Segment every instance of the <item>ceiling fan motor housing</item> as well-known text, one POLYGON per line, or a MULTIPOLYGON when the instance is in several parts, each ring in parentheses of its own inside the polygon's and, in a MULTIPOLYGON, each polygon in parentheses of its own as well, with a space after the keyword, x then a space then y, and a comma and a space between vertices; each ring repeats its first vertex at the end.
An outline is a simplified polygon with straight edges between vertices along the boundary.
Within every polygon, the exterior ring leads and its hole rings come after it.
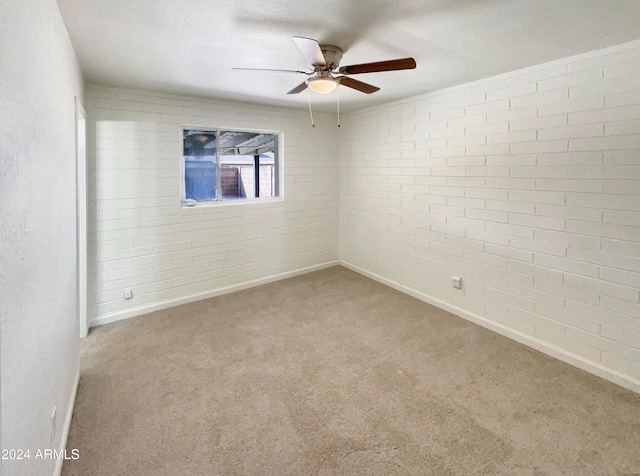
POLYGON ((331 45, 320 45, 320 48, 327 64, 327 68, 333 70, 337 68, 343 55, 343 50, 337 46, 331 45))

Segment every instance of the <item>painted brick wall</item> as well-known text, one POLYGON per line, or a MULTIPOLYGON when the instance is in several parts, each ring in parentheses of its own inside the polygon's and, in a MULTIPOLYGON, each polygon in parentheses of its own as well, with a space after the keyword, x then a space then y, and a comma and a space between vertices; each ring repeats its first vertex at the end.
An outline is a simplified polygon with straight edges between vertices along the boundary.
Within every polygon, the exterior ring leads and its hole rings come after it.
POLYGON ((640 42, 633 43, 484 80, 353 114, 344 119, 341 131, 341 235, 340 260, 498 331, 640 391, 640 42), (463 289, 451 288, 451 275, 463 276, 463 289))
POLYGON ((89 120, 90 180, 90 304, 93 325, 138 314, 245 283, 290 273, 336 261, 338 254, 338 140, 332 116, 319 114, 316 128, 312 129, 306 112, 272 107, 96 86, 88 86, 85 103, 89 120), (182 209, 180 202, 181 125, 190 125, 284 131, 284 200, 249 204, 230 204, 182 209), (124 289, 133 289, 133 300, 123 300, 124 289))

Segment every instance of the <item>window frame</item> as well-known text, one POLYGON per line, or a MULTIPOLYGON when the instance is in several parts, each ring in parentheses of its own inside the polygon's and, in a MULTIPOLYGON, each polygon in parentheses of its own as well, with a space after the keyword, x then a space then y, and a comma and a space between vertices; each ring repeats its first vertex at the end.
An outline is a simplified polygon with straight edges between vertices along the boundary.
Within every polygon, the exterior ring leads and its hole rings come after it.
POLYGON ((193 208, 213 206, 221 206, 264 203, 269 203, 284 200, 284 132, 271 130, 246 128, 182 124, 180 128, 180 144, 181 148, 180 159, 180 202, 182 208, 193 208), (219 136, 221 131, 242 132, 275 135, 274 158, 274 187, 275 195, 270 197, 223 199, 221 192, 221 172, 222 164, 220 158, 219 136), (184 133, 190 130, 196 130, 216 134, 216 197, 209 200, 196 200, 192 201, 186 199, 185 178, 184 133))

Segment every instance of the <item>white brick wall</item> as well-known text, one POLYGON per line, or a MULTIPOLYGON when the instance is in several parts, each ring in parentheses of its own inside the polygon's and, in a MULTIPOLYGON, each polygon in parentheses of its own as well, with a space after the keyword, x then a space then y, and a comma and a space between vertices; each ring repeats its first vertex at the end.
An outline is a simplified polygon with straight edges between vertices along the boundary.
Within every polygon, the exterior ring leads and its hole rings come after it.
POLYGON ((563 355, 570 361, 638 391, 640 387, 640 87, 639 79, 640 43, 636 42, 605 51, 596 52, 351 114, 343 119, 341 131, 341 217, 340 260, 447 306, 531 345, 563 355), (463 276, 463 289, 453 289, 448 281, 453 274, 463 276))
POLYGON ((316 113, 316 128, 311 128, 308 113, 279 108, 89 85, 86 92, 85 105, 89 120, 90 202, 90 307, 94 324, 137 314, 217 290, 336 261, 338 256, 338 140, 334 117, 316 113), (284 200, 250 204, 244 203, 182 208, 180 202, 181 125, 193 125, 282 131, 284 135, 284 200), (133 300, 124 300, 124 289, 133 289, 133 300))

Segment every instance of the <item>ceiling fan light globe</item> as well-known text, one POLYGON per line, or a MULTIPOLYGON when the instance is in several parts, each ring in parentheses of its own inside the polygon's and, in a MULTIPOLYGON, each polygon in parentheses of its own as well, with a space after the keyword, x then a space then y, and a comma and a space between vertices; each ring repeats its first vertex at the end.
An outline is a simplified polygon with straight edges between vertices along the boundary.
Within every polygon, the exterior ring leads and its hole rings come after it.
POLYGON ((333 92, 337 87, 339 83, 337 80, 328 78, 310 78, 307 82, 308 87, 313 91, 319 94, 327 94, 333 92))

